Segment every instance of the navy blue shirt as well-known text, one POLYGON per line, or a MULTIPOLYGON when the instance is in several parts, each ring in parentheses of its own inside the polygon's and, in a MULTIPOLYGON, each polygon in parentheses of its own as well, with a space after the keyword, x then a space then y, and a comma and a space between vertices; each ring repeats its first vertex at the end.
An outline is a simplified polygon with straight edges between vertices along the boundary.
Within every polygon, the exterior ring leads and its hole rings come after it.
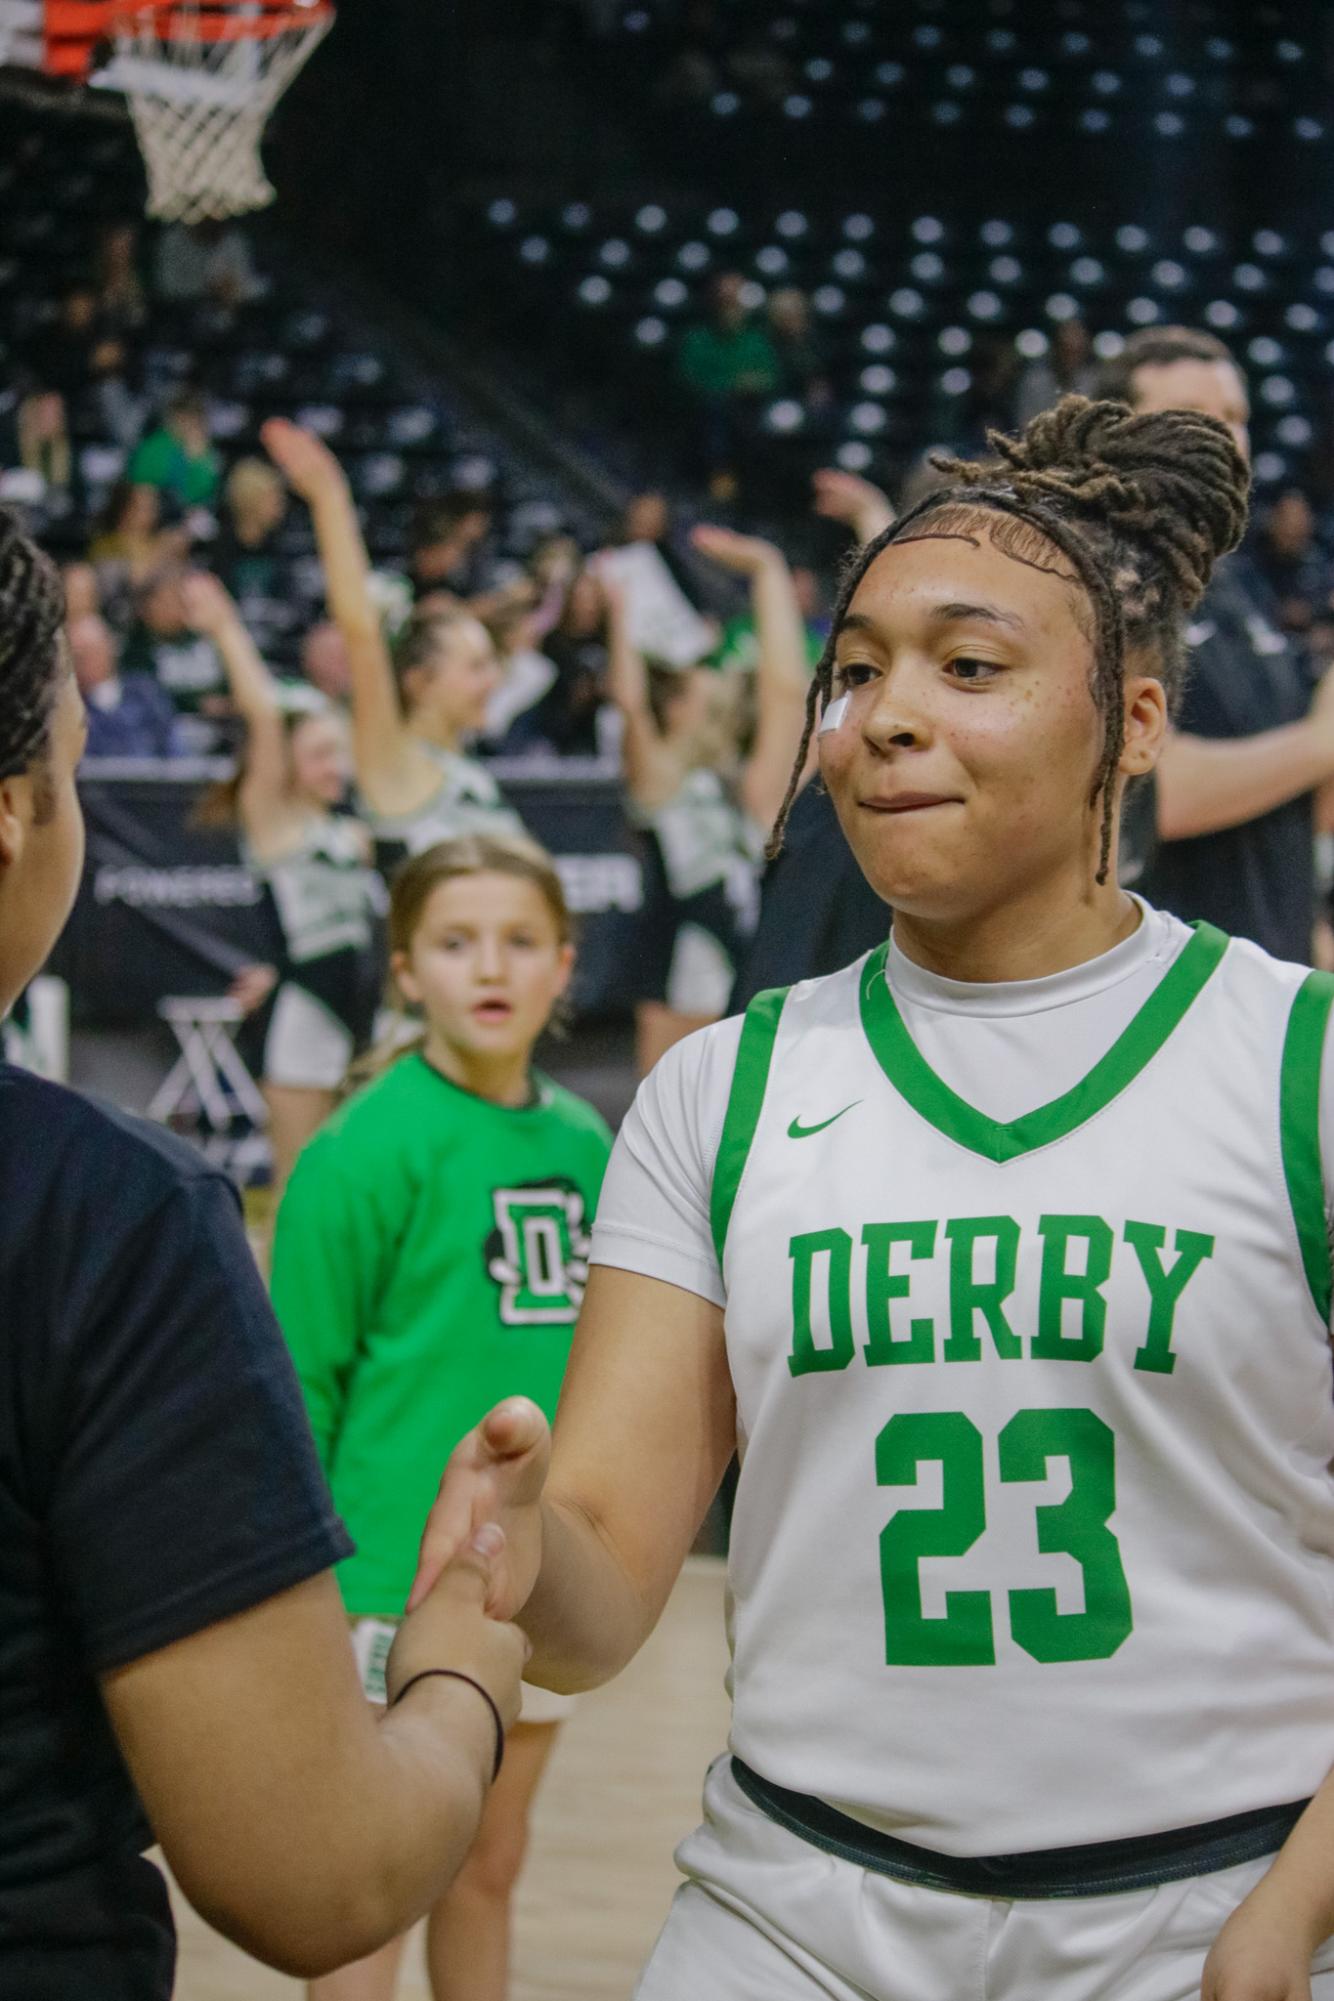
POLYGON ((251 1607, 329 1567, 352 1549, 331 1508, 288 1357, 248 1247, 233 1186, 184 1143, 145 1123, 0 1063, 0 1994, 28 2001, 165 2001, 173 1986, 175 1942, 164 1882, 142 1852, 153 1840, 100 1700, 97 1676, 251 1607))
MULTIPOLYGON (((1313 796, 1308 792, 1240 826, 1188 839, 1163 842, 1142 888, 1151 902, 1187 921, 1205 919, 1231 934, 1252 939, 1277 957, 1309 964, 1315 911, 1313 796)), ((1183 732, 1206 738, 1236 740, 1302 720, 1309 710, 1313 686, 1302 663, 1266 616, 1245 577, 1241 558, 1222 565, 1187 630, 1191 648, 1185 694, 1177 724, 1183 732)))

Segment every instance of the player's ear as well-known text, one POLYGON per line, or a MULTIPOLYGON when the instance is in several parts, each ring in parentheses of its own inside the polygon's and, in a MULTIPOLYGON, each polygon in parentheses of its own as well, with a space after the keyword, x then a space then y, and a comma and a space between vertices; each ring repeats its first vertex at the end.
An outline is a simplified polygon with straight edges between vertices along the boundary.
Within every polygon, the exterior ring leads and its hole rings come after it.
POLYGON ((394 984, 404 999, 414 1006, 420 1006, 423 1001, 422 989, 412 972, 410 958, 407 952, 398 949, 390 955, 390 969, 394 984))
POLYGON ((1118 770, 1127 777, 1142 775, 1157 765, 1168 730, 1167 697, 1162 683, 1152 671, 1153 662, 1133 656, 1128 662, 1124 690, 1124 737, 1118 770))
POLYGON ((558 967, 553 998, 559 999, 566 993, 573 975, 576 958, 576 949, 573 943, 567 942, 560 947, 558 959, 558 967))
POLYGON ((33 818, 31 778, 25 772, 0 780, 0 867, 10 868, 21 858, 25 844, 26 830, 33 818))

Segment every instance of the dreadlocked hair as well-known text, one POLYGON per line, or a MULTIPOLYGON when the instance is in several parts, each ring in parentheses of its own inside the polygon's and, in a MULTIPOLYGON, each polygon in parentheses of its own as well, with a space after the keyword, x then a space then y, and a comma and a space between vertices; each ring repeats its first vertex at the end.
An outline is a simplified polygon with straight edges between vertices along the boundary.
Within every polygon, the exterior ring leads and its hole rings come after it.
POLYGON ((994 458, 979 463, 942 457, 932 460, 948 481, 854 555, 841 586, 828 640, 809 689, 802 741, 766 853, 777 856, 821 705, 831 700, 836 639, 852 598, 871 565, 886 547, 926 521, 954 533, 975 528, 979 511, 1001 516, 987 531, 1004 552, 1052 574, 1066 574, 1052 560, 1053 549, 1066 559, 1093 608, 1093 696, 1103 720, 1103 746, 1089 804, 1103 797, 1098 882, 1106 882, 1110 866, 1117 769, 1124 744, 1124 663, 1128 650, 1151 653, 1171 707, 1179 697, 1184 671, 1183 623, 1207 587, 1215 562, 1240 542, 1246 523, 1249 470, 1225 424, 1197 412, 1174 411, 1134 414, 1123 404, 1071 395, 1034 419, 1019 437, 989 432, 994 458))
POLYGON ((22 532, 15 513, 0 507, 0 779, 20 775, 39 761, 46 748, 51 714, 60 687, 62 660, 59 638, 65 615, 64 592, 56 565, 22 532))

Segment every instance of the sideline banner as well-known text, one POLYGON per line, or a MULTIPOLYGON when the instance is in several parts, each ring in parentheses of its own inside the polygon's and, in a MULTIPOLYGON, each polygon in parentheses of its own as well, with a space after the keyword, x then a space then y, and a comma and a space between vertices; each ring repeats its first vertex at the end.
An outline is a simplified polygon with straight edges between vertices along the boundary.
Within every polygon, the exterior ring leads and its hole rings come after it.
MULTIPOLYGON (((241 859, 235 834, 193 825, 194 812, 204 787, 230 772, 230 763, 186 759, 167 763, 90 759, 81 770, 79 787, 87 828, 87 858, 77 903, 50 967, 70 984, 77 1021, 89 1025, 124 1025, 152 1018, 162 997, 224 993, 240 966, 273 959, 279 950, 266 897, 241 859)), ((580 930, 580 957, 572 999, 577 1014, 621 1013, 631 1002, 631 922, 642 901, 641 861, 622 808, 620 782, 596 764, 568 761, 547 771, 528 766, 492 765, 508 800, 555 859, 580 930)))

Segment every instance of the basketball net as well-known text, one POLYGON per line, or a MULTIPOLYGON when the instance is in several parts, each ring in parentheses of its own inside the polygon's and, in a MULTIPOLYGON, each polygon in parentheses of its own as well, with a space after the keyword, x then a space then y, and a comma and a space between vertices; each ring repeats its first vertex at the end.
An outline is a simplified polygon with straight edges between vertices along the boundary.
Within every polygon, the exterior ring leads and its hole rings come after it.
POLYGON ((277 102, 333 23, 330 0, 186 0, 186 4, 162 5, 153 0, 124 0, 114 8, 111 27, 115 58, 95 81, 125 92, 149 176, 148 214, 189 223, 223 218, 261 208, 275 197, 259 156, 264 127, 277 102))

